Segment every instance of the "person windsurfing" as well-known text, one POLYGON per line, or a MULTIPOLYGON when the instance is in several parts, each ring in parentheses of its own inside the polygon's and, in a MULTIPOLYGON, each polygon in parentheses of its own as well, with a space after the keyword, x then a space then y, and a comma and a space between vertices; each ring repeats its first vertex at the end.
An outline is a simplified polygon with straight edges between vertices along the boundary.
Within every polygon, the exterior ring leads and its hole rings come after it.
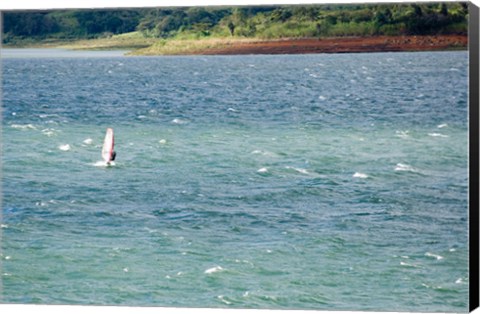
POLYGON ((113 129, 111 128, 107 128, 103 146, 102 149, 102 157, 106 163, 108 165, 109 165, 114 161, 116 157, 116 153, 114 150, 114 136, 113 129))

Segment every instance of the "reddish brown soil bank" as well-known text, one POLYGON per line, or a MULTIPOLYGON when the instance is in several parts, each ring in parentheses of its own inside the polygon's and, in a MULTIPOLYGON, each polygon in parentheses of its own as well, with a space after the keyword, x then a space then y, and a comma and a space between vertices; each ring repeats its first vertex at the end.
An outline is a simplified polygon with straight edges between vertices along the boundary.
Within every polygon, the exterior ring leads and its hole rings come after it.
POLYGON ((211 48, 198 52, 198 54, 220 54, 224 55, 237 54, 297 54, 320 53, 342 53, 365 52, 409 51, 426 51, 467 49, 468 37, 461 35, 443 35, 441 36, 382 36, 374 37, 322 38, 289 39, 281 40, 263 41, 240 43, 235 43, 223 48, 211 48))

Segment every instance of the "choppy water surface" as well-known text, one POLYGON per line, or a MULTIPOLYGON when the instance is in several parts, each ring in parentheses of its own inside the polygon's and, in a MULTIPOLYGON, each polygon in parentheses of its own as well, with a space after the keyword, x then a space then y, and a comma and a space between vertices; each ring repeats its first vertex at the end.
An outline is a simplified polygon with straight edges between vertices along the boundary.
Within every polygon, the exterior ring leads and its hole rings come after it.
POLYGON ((94 55, 57 58, 12 55, 2 60, 3 94, 3 172, 2 271, 3 291, 0 301, 8 303, 95 304, 294 309, 424 311, 458 312, 468 310, 467 179, 467 52, 433 52, 286 56, 130 57, 94 55), (115 167, 105 168, 98 164, 105 128, 115 129, 117 158, 115 167))

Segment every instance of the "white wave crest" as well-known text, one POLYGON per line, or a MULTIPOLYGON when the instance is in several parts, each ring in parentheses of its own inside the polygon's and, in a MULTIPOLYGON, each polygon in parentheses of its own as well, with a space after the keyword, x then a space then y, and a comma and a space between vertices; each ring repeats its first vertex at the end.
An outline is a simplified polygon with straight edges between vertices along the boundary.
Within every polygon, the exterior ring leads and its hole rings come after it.
POLYGON ((27 129, 31 129, 36 130, 37 128, 32 124, 23 124, 25 125, 19 124, 12 124, 11 127, 17 129, 25 130, 27 129))
POLYGON ((256 171, 259 173, 268 173, 268 168, 264 167, 261 168, 256 171))
POLYGON ((424 256, 431 257, 432 257, 438 260, 444 259, 443 258, 443 257, 437 254, 432 253, 428 252, 424 254, 426 255, 424 256))
POLYGON ((417 265, 418 264, 408 263, 401 261, 400 264, 402 266, 416 268, 421 268, 421 266, 417 265))
POLYGON ((269 151, 255 150, 250 153, 256 155, 261 155, 267 157, 277 157, 279 156, 275 153, 269 151))
POLYGON ((218 298, 218 299, 224 303, 228 305, 231 305, 232 303, 230 301, 226 300, 224 296, 222 295, 220 295, 216 297, 218 298))
POLYGON ((428 135, 432 137, 441 137, 446 138, 450 136, 439 133, 429 133, 428 135))
POLYGON ((285 168, 290 170, 290 169, 302 174, 309 174, 308 170, 307 170, 303 168, 292 167, 290 166, 286 166, 285 168))
POLYGON ((222 271, 224 269, 220 266, 217 266, 210 268, 204 271, 205 274, 209 274, 222 271))
POLYGON ((63 144, 58 146, 59 150, 66 151, 67 151, 71 150, 71 146, 68 144, 63 144))
POLYGON ((86 139, 82 142, 87 145, 89 145, 93 143, 93 139, 89 138, 86 139))
POLYGON ((396 136, 401 138, 405 139, 409 137, 409 131, 407 130, 405 131, 396 131, 396 136))
POLYGON ((438 289, 442 289, 442 287, 440 286, 435 286, 423 283, 422 282, 422 286, 426 288, 431 289, 437 290, 438 289))
POLYGON ((417 172, 417 170, 411 166, 406 164, 398 163, 395 168, 395 171, 402 171, 417 172))
POLYGON ((173 119, 171 122, 174 124, 185 124, 189 122, 186 120, 184 120, 177 118, 173 119))
POLYGON ((43 129, 42 132, 44 134, 48 136, 49 137, 50 137, 56 134, 57 130, 56 130, 52 128, 45 128, 47 129, 43 129))
POLYGON ((353 175, 354 178, 359 178, 364 179, 368 178, 368 175, 364 173, 356 172, 353 175))

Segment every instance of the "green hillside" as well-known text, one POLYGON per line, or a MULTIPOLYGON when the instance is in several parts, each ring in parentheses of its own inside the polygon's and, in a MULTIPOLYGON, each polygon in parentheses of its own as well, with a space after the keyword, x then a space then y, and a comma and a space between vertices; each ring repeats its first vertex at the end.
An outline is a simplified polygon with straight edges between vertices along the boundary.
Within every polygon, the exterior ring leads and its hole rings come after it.
POLYGON ((81 39, 110 38, 115 35, 137 31, 143 38, 150 39, 160 38, 165 39, 238 38, 276 39, 281 38, 395 35, 422 35, 467 34, 468 3, 455 3, 388 4, 312 5, 227 7, 154 8, 142 9, 90 10, 20 11, 3 11, 3 44, 16 45, 50 41, 62 41, 66 42, 81 39))

